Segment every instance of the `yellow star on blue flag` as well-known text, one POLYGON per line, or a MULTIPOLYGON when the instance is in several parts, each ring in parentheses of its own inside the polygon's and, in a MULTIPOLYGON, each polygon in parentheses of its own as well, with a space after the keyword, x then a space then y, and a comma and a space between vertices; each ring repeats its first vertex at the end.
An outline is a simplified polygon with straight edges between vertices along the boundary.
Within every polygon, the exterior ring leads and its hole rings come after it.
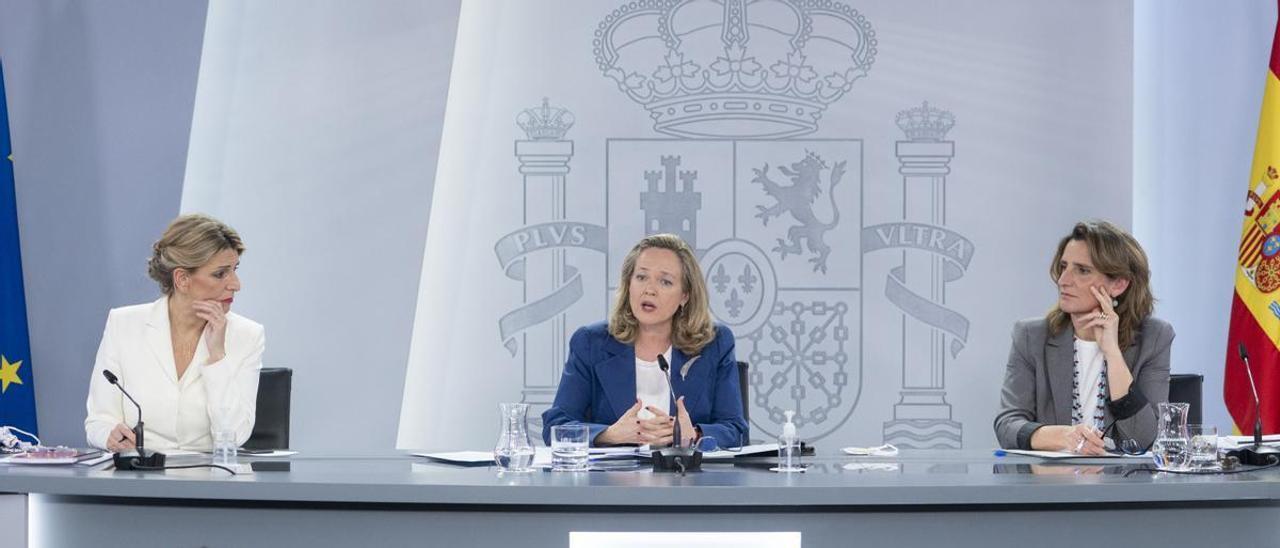
POLYGON ((21 378, 18 373, 18 371, 22 364, 21 360, 10 363, 3 354, 0 354, 0 394, 7 391, 11 383, 16 384, 23 384, 21 378))
POLYGON ((11 144, 5 94, 3 64, 0 59, 0 157, 9 161, 0 161, 0 353, 0 425, 15 427, 34 434, 37 430, 33 369, 30 358, 30 349, 22 271, 11 144))

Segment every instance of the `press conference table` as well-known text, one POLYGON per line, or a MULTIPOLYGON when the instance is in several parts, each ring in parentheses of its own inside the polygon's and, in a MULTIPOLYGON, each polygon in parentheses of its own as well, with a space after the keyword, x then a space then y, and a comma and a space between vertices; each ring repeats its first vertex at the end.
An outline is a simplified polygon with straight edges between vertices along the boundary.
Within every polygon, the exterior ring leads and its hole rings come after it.
POLYGON ((116 472, 107 465, 92 468, 0 465, 0 493, 27 495, 33 519, 30 537, 48 546, 569 546, 569 531, 800 531, 804 546, 1158 546, 1214 546, 1256 538, 1264 545, 1280 545, 1280 469, 1213 477, 1123 472, 1149 463, 1091 460, 1049 465, 1028 457, 994 457, 990 451, 906 451, 894 458, 851 457, 819 453, 807 473, 786 475, 770 472, 763 465, 707 464, 703 472, 684 476, 638 471, 500 474, 492 467, 465 468, 436 463, 398 451, 344 454, 300 454, 291 458, 289 472, 260 472, 232 477, 219 470, 202 469, 161 472, 116 472))

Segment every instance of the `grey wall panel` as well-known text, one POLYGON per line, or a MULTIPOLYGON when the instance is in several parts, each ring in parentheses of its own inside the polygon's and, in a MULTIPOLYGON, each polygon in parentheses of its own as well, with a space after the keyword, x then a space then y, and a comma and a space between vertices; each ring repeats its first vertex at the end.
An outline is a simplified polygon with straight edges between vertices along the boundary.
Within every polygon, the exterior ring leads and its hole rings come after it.
POLYGON ((452 63, 458 1, 387 0, 368 5, 334 1, 216 2, 210 6, 182 205, 184 211, 204 210, 225 219, 243 233, 248 249, 240 269, 244 287, 235 309, 267 326, 267 365, 294 368, 292 446, 307 449, 361 446, 390 447, 394 443, 434 175, 452 63))
POLYGON ((94 357, 108 308, 153 299, 158 291, 144 271, 151 244, 178 209, 207 4, 203 1, 167 2, 157 0, 121 3, 77 2, 0 2, 0 56, 4 59, 14 153, 16 186, 40 431, 47 442, 83 445, 84 398, 94 357))

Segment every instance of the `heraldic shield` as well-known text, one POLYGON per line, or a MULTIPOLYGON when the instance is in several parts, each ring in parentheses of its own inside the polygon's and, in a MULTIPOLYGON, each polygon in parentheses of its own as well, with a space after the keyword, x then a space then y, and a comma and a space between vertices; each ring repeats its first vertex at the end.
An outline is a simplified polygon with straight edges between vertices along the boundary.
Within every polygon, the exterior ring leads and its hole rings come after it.
MULTIPOLYGON (((608 139, 606 165, 608 249, 605 272, 617 273, 629 248, 644 235, 667 232, 680 235, 697 253, 704 271, 714 317, 731 328, 737 337, 737 358, 750 363, 751 420, 756 436, 774 437, 779 433, 784 410, 796 410, 795 423, 805 429, 806 439, 819 439, 837 430, 853 414, 861 389, 861 307, 862 141, 853 139, 761 140, 608 139)), ((610 277, 608 291, 611 296, 618 281, 610 277)))

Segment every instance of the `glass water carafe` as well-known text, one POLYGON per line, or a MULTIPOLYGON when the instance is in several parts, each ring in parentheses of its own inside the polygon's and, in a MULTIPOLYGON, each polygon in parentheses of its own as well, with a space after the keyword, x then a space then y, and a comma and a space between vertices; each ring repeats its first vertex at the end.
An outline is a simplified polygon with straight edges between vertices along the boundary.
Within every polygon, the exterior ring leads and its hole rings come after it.
POLYGON ((1158 420, 1156 438, 1152 447, 1153 458, 1157 467, 1166 470, 1184 470, 1188 468, 1190 462, 1188 425, 1189 403, 1181 403, 1165 402, 1157 404, 1158 420))
POLYGON ((527 420, 528 403, 500 403, 501 425, 500 434, 494 452, 494 459, 500 472, 530 472, 532 468, 535 452, 530 436, 527 420))

